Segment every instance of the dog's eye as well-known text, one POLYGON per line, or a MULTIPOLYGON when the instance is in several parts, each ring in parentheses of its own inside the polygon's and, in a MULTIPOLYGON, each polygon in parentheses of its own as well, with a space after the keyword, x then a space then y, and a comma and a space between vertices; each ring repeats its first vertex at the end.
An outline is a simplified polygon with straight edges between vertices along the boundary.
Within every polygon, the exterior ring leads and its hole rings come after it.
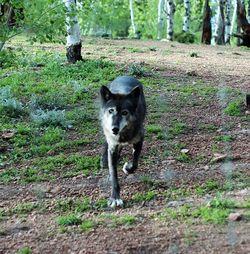
POLYGON ((114 109, 111 108, 111 110, 110 108, 108 112, 111 114, 114 112, 114 109))
POLYGON ((125 111, 122 111, 122 115, 124 116, 128 115, 128 111, 127 110, 123 110, 125 111))

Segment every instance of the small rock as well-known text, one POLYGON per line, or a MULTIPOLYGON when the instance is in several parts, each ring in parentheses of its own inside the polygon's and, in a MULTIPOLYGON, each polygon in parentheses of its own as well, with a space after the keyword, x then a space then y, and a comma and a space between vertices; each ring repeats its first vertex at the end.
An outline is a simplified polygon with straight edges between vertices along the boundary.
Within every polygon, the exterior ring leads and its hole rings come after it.
POLYGON ((237 221, 241 219, 242 217, 242 215, 241 214, 236 212, 237 213, 230 213, 228 217, 228 220, 233 221, 237 221))
POLYGON ((189 152, 189 149, 183 149, 182 148, 181 153, 186 154, 189 152))
POLYGON ((245 112, 246 115, 250 115, 250 110, 248 110, 246 111, 245 112))
POLYGON ((213 159, 212 157, 211 163, 214 163, 219 162, 224 160, 227 156, 228 155, 224 154, 215 153, 213 159))
POLYGON ((204 170, 209 170, 209 166, 207 164, 205 167, 204 165, 204 170))
POLYGON ((61 187, 58 186, 52 189, 51 190, 50 192, 54 194, 56 194, 60 192, 61 191, 61 187))

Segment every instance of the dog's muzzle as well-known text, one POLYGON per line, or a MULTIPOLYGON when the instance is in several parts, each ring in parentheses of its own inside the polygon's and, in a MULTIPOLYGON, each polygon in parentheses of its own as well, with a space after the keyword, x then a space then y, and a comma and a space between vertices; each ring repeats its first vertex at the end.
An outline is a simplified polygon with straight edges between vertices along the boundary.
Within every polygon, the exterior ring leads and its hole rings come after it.
POLYGON ((113 127, 112 129, 112 133, 115 135, 117 135, 119 132, 119 128, 117 127, 113 127))

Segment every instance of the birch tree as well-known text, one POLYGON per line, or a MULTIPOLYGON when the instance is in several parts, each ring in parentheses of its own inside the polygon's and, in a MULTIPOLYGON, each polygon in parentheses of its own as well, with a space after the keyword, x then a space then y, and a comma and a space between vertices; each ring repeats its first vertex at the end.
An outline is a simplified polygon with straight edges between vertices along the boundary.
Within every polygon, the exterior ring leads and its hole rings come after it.
POLYGON ((230 21, 232 6, 232 1, 230 0, 226 0, 226 4, 225 21, 225 42, 226 44, 230 44, 230 39, 231 23, 231 19, 230 21))
POLYGON ((158 5, 158 15, 157 30, 157 39, 159 40, 161 39, 161 35, 163 24, 163 14, 162 16, 164 9, 164 0, 159 0, 158 5))
POLYGON ((214 36, 215 42, 217 45, 221 45, 225 44, 225 25, 224 8, 224 0, 219 0, 218 5, 217 15, 216 19, 215 28, 215 32, 214 36))
POLYGON ((191 7, 191 1, 189 0, 184 0, 184 9, 185 9, 184 13, 183 24, 183 29, 182 27, 183 32, 189 32, 190 19, 191 7))
POLYGON ((82 60, 81 52, 82 42, 81 44, 80 28, 76 14, 76 4, 77 4, 76 0, 63 0, 64 3, 66 8, 66 18, 67 38, 66 55, 69 63, 74 63, 79 60, 82 60))
POLYGON ((172 0, 165 0, 166 11, 167 17, 166 16, 167 32, 167 40, 172 41, 173 39, 174 27, 174 23, 173 21, 175 9, 174 1, 172 0))
POLYGON ((133 4, 133 0, 129 0, 130 12, 131 25, 132 31, 132 35, 134 38, 138 38, 138 33, 137 28, 135 23, 134 14, 133 4))

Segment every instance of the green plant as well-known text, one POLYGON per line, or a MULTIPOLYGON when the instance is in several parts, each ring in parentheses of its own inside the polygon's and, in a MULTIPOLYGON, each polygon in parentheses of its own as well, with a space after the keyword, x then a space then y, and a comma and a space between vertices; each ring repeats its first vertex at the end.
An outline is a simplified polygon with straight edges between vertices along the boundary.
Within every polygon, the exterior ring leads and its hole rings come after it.
POLYGON ((56 126, 67 127, 69 123, 66 118, 64 110, 40 110, 42 109, 34 111, 30 115, 31 119, 39 126, 56 126))
POLYGON ((77 215, 73 214, 68 214, 70 215, 61 216, 57 217, 56 220, 57 224, 60 226, 65 226, 78 225, 82 223, 82 222, 81 218, 77 215))
POLYGON ((187 32, 182 32, 180 33, 175 33, 174 36, 174 40, 175 40, 181 43, 194 43, 195 39, 195 35, 191 33, 187 32))
POLYGON ((31 248, 27 246, 20 248, 17 252, 17 254, 31 254, 32 252, 31 248))
POLYGON ((149 191, 145 193, 140 192, 135 194, 132 199, 133 201, 137 203, 138 202, 148 202, 152 200, 156 197, 156 192, 154 191, 149 191))
POLYGON ((0 88, 0 113, 12 117, 17 117, 23 114, 24 113, 24 109, 22 103, 12 96, 11 88, 7 86, 7 87, 0 88))
POLYGON ((97 224, 95 221, 91 220, 83 220, 80 225, 80 227, 81 231, 86 232, 91 230, 95 228, 97 224))
POLYGON ((243 106, 242 105, 242 101, 240 100, 235 100, 237 101, 230 102, 226 108, 224 110, 225 114, 229 115, 230 116, 241 116, 242 114, 242 110, 243 106))
POLYGON ((145 69, 140 65, 135 64, 131 64, 130 66, 129 64, 128 70, 128 74, 134 76, 132 75, 140 77, 141 76, 145 75, 145 69))

